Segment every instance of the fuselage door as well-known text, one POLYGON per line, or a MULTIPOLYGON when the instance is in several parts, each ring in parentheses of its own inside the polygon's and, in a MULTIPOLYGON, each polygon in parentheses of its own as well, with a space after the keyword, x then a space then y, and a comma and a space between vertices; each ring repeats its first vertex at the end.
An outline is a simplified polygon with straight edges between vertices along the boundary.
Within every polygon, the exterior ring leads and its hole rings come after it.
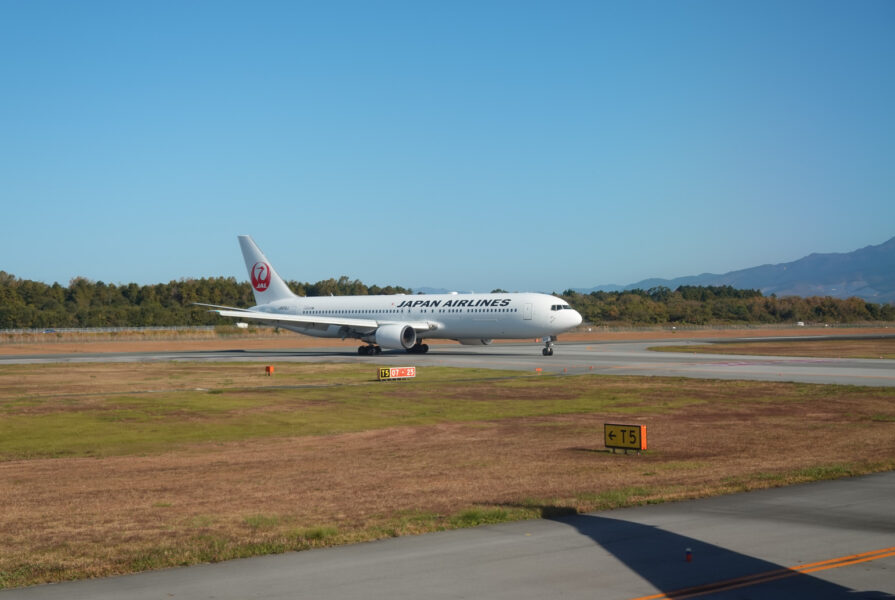
POLYGON ((525 303, 523 307, 523 319, 526 320, 531 320, 532 318, 532 303, 525 303))

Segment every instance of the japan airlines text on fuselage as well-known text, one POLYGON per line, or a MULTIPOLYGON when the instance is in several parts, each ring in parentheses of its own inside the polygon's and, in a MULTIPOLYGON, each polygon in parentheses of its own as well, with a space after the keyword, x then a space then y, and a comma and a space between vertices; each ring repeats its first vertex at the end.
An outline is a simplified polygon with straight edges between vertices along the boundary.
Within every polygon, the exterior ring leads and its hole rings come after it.
POLYGON ((378 353, 382 349, 403 349, 409 352, 426 352, 428 348, 423 339, 452 339, 464 344, 488 344, 494 338, 510 339, 545 338, 544 355, 552 355, 555 336, 580 324, 582 317, 563 300, 551 295, 535 293, 395 295, 300 297, 292 293, 249 236, 238 236, 257 304, 251 309, 214 307, 214 311, 223 316, 261 321, 309 336, 360 339, 370 344, 359 348, 361 354, 378 353))

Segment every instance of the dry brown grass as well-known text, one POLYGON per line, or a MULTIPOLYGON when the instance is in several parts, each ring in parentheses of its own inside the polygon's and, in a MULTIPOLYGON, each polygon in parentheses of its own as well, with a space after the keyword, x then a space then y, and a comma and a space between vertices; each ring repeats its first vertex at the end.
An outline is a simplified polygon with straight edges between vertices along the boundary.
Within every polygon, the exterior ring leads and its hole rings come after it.
MULTIPOLYGON (((283 385, 289 382, 287 369, 275 368, 275 377, 267 376, 262 363, 229 363, 223 371, 220 363, 170 362, 139 362, 126 364, 102 363, 54 363, 8 367, 0 366, 0 401, 21 397, 34 398, 88 395, 97 396, 108 394, 157 392, 236 387, 253 388, 283 385)), ((327 381, 330 374, 347 371, 343 365, 320 364, 313 369, 301 371, 301 383, 310 384, 327 381)))
POLYGON ((647 424, 652 452, 645 456, 615 456, 599 451, 601 427, 607 416, 586 415, 404 428, 314 438, 256 441, 201 448, 163 456, 21 461, 0 465, 3 544, 0 571, 12 574, 27 564, 38 580, 128 572, 140 557, 166 550, 179 557, 204 535, 244 544, 271 542, 299 530, 322 526, 336 527, 348 540, 387 535, 399 515, 420 513, 449 516, 471 506, 519 505, 533 498, 554 505, 586 510, 594 507, 587 497, 618 488, 642 487, 644 498, 694 497, 737 488, 737 480, 833 463, 870 461, 893 467, 892 423, 861 424, 855 420, 841 421, 842 407, 823 404, 781 414, 768 414, 767 405, 740 407, 732 414, 722 410, 710 415, 683 410, 680 418, 628 417, 647 424), (252 527, 246 520, 260 514, 270 519, 267 528, 252 527))
MULTIPOLYGON (((836 474, 895 468, 895 415, 889 390, 785 384, 624 378, 555 377, 556 401, 588 394, 638 394, 647 400, 624 401, 611 412, 593 412, 384 428, 341 434, 193 444, 157 455, 17 460, 0 464, 0 585, 17 585, 115 573, 452 527, 452 518, 474 507, 507 511, 509 517, 534 516, 541 505, 586 511, 619 503, 677 499, 786 483, 813 476, 809 469, 845 464, 836 474), (646 423, 650 450, 642 456, 611 455, 602 449, 603 422, 646 423)), ((87 365, 68 371, 71 386, 116 392, 131 386, 157 385, 225 387, 219 366, 145 365, 87 365), (180 381, 158 381, 167 372, 180 381)), ((509 387, 464 382, 444 396, 449 402, 530 401, 544 390, 530 391, 523 380, 509 387)), ((64 392, 58 381, 43 389, 32 381, 21 394, 50 396, 64 392)), ((266 384, 256 365, 234 366, 254 383, 266 384)), ((387 388, 413 402, 413 386, 387 388)))

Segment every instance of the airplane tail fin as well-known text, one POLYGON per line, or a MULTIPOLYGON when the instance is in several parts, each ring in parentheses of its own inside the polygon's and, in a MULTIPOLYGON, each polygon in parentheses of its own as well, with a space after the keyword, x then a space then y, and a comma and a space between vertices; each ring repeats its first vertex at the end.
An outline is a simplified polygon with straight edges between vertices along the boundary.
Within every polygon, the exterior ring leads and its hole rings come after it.
POLYGON ((275 301, 296 297, 272 266, 269 261, 254 242, 250 236, 237 236, 249 275, 255 299, 257 305, 268 304, 275 301))

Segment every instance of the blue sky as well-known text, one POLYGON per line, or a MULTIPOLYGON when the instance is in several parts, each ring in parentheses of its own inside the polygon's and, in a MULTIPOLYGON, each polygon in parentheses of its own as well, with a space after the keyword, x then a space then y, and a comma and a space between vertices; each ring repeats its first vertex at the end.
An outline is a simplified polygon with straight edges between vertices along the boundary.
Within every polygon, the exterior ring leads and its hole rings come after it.
POLYGON ((112 283, 148 283, 217 275, 247 279, 235 236, 250 233, 284 277, 308 282, 345 275, 369 284, 546 291, 731 270, 798 259, 811 252, 845 252, 890 239, 895 226, 895 1, 474 2, 168 2, 0 0, 0 269, 24 278, 67 284, 75 275, 112 283))

